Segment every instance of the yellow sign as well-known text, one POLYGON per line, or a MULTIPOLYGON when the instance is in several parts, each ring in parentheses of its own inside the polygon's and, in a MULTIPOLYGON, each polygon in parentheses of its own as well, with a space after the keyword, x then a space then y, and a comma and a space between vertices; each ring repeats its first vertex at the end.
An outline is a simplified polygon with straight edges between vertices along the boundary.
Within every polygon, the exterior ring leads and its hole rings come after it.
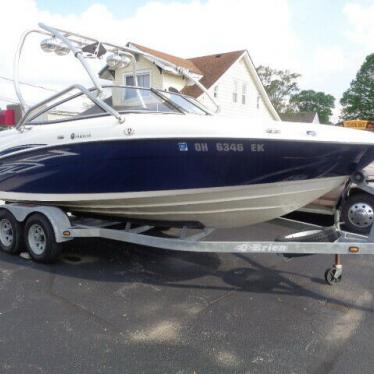
POLYGON ((366 129, 367 127, 368 121, 366 120, 348 120, 343 122, 344 127, 354 128, 359 129, 366 129))

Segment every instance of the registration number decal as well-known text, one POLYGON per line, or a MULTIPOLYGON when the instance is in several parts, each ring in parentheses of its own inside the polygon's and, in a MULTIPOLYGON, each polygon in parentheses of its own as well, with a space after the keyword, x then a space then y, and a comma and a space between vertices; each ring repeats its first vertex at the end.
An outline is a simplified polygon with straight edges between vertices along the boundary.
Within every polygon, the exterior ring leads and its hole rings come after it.
MULTIPOLYGON (((264 144, 259 144, 255 143, 246 145, 245 147, 243 143, 221 142, 213 143, 213 145, 206 143, 202 142, 203 143, 194 143, 194 150, 197 152, 209 152, 209 147, 213 146, 217 152, 243 152, 246 146, 250 152, 264 152, 264 144)), ((181 149, 181 144, 187 144, 185 143, 179 143, 180 149, 181 151, 188 150, 187 145, 181 149)))
POLYGON ((244 151, 244 147, 242 143, 216 143, 216 150, 219 152, 242 152, 244 151))

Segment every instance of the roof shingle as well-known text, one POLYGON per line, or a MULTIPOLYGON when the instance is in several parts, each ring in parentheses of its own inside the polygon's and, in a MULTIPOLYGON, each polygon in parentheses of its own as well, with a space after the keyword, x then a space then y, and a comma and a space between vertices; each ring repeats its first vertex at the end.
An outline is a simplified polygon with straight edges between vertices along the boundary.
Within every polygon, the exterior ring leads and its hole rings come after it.
POLYGON ((189 70, 194 73, 201 75, 202 75, 202 73, 199 69, 191 60, 192 59, 186 59, 175 56, 159 51, 134 43, 130 42, 129 44, 130 44, 144 52, 145 52, 161 59, 166 60, 178 66, 180 66, 189 70))
MULTIPOLYGON (((222 53, 186 59, 175 56, 159 51, 131 42, 129 44, 141 50, 154 56, 168 61, 178 66, 184 67, 192 72, 203 76, 200 81, 208 90, 227 70, 246 50, 241 50, 232 52, 222 53)), ((182 93, 197 98, 202 94, 202 90, 196 85, 188 86, 183 88, 182 93)))
MULTIPOLYGON (((193 58, 187 59, 190 61, 203 73, 203 78, 199 81, 208 89, 219 79, 242 54, 246 52, 245 50, 236 51, 193 58)), ((197 98, 202 94, 202 90, 198 86, 195 85, 191 86, 187 86, 183 88, 182 93, 197 98)))

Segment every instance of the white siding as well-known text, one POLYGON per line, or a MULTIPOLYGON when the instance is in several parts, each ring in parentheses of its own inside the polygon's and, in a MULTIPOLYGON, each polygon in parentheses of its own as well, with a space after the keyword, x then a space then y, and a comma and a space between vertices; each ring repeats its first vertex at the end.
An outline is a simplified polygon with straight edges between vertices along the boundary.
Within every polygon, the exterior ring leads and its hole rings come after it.
MULTIPOLYGON (((158 67, 151 63, 147 60, 142 57, 141 56, 137 62, 136 69, 137 72, 149 72, 150 74, 151 87, 159 89, 163 88, 162 87, 162 77, 158 68, 158 67)), ((132 75, 133 71, 132 64, 128 67, 123 69, 117 69, 115 73, 115 80, 114 84, 118 84, 121 85, 125 84, 125 75, 132 75)))
MULTIPOLYGON (((273 119, 273 117, 267 108, 252 78, 244 58, 242 58, 230 67, 224 75, 209 90, 209 92, 213 97, 214 93, 214 88, 218 83, 218 97, 215 99, 220 106, 220 113, 227 115, 242 116, 269 119, 273 119), (246 103, 242 104, 242 89, 244 83, 246 86, 246 103), (236 81, 237 87, 237 102, 233 103, 233 94, 236 81)), ((203 94, 199 99, 201 102, 210 107, 210 100, 203 94)))
MULTIPOLYGON (((221 113, 226 115, 251 117, 269 119, 274 119, 269 109, 266 105, 255 84, 245 59, 244 56, 232 65, 220 79, 208 90, 213 98, 214 94, 214 88, 218 83, 218 96, 216 100, 220 106, 221 113), (236 81, 237 88, 237 101, 233 103, 233 94, 236 81), (245 105, 242 101, 243 85, 246 85, 246 94, 245 105)), ((178 76, 164 72, 161 73, 158 67, 141 56, 137 62, 137 72, 150 72, 151 87, 166 90, 172 87, 180 91, 187 83, 183 77, 178 76)), ((124 84, 126 75, 132 75, 132 65, 124 69, 120 69, 116 70, 115 79, 116 84, 124 84)), ((212 109, 214 109, 206 95, 203 95, 197 99, 212 109)))
POLYGON ((170 74, 164 72, 162 75, 163 77, 163 88, 164 90, 168 90, 171 86, 179 91, 181 91, 186 85, 186 81, 183 77, 170 74))

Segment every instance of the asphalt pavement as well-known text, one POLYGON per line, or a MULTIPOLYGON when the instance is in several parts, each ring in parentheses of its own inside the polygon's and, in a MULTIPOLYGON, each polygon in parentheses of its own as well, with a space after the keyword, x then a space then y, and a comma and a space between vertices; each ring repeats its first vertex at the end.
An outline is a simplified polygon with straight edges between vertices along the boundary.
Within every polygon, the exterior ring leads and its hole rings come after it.
MULTIPOLYGON (((288 261, 277 255, 203 254, 167 251, 101 240, 80 240, 69 244, 58 262, 53 265, 41 265, 24 258, 0 253, 0 374, 15 373, 129 373, 133 374, 148 373, 200 374, 219 373, 317 373, 374 373, 374 367, 374 329, 374 310, 371 286, 374 282, 374 260, 360 255, 343 258, 344 270, 342 283, 333 287, 325 284, 323 274, 333 261, 333 255, 322 255, 299 258, 288 261)), ((290 231, 289 227, 268 223, 235 231, 235 239, 275 237, 290 231)), ((219 235, 224 238, 229 234, 223 230, 219 235)))

